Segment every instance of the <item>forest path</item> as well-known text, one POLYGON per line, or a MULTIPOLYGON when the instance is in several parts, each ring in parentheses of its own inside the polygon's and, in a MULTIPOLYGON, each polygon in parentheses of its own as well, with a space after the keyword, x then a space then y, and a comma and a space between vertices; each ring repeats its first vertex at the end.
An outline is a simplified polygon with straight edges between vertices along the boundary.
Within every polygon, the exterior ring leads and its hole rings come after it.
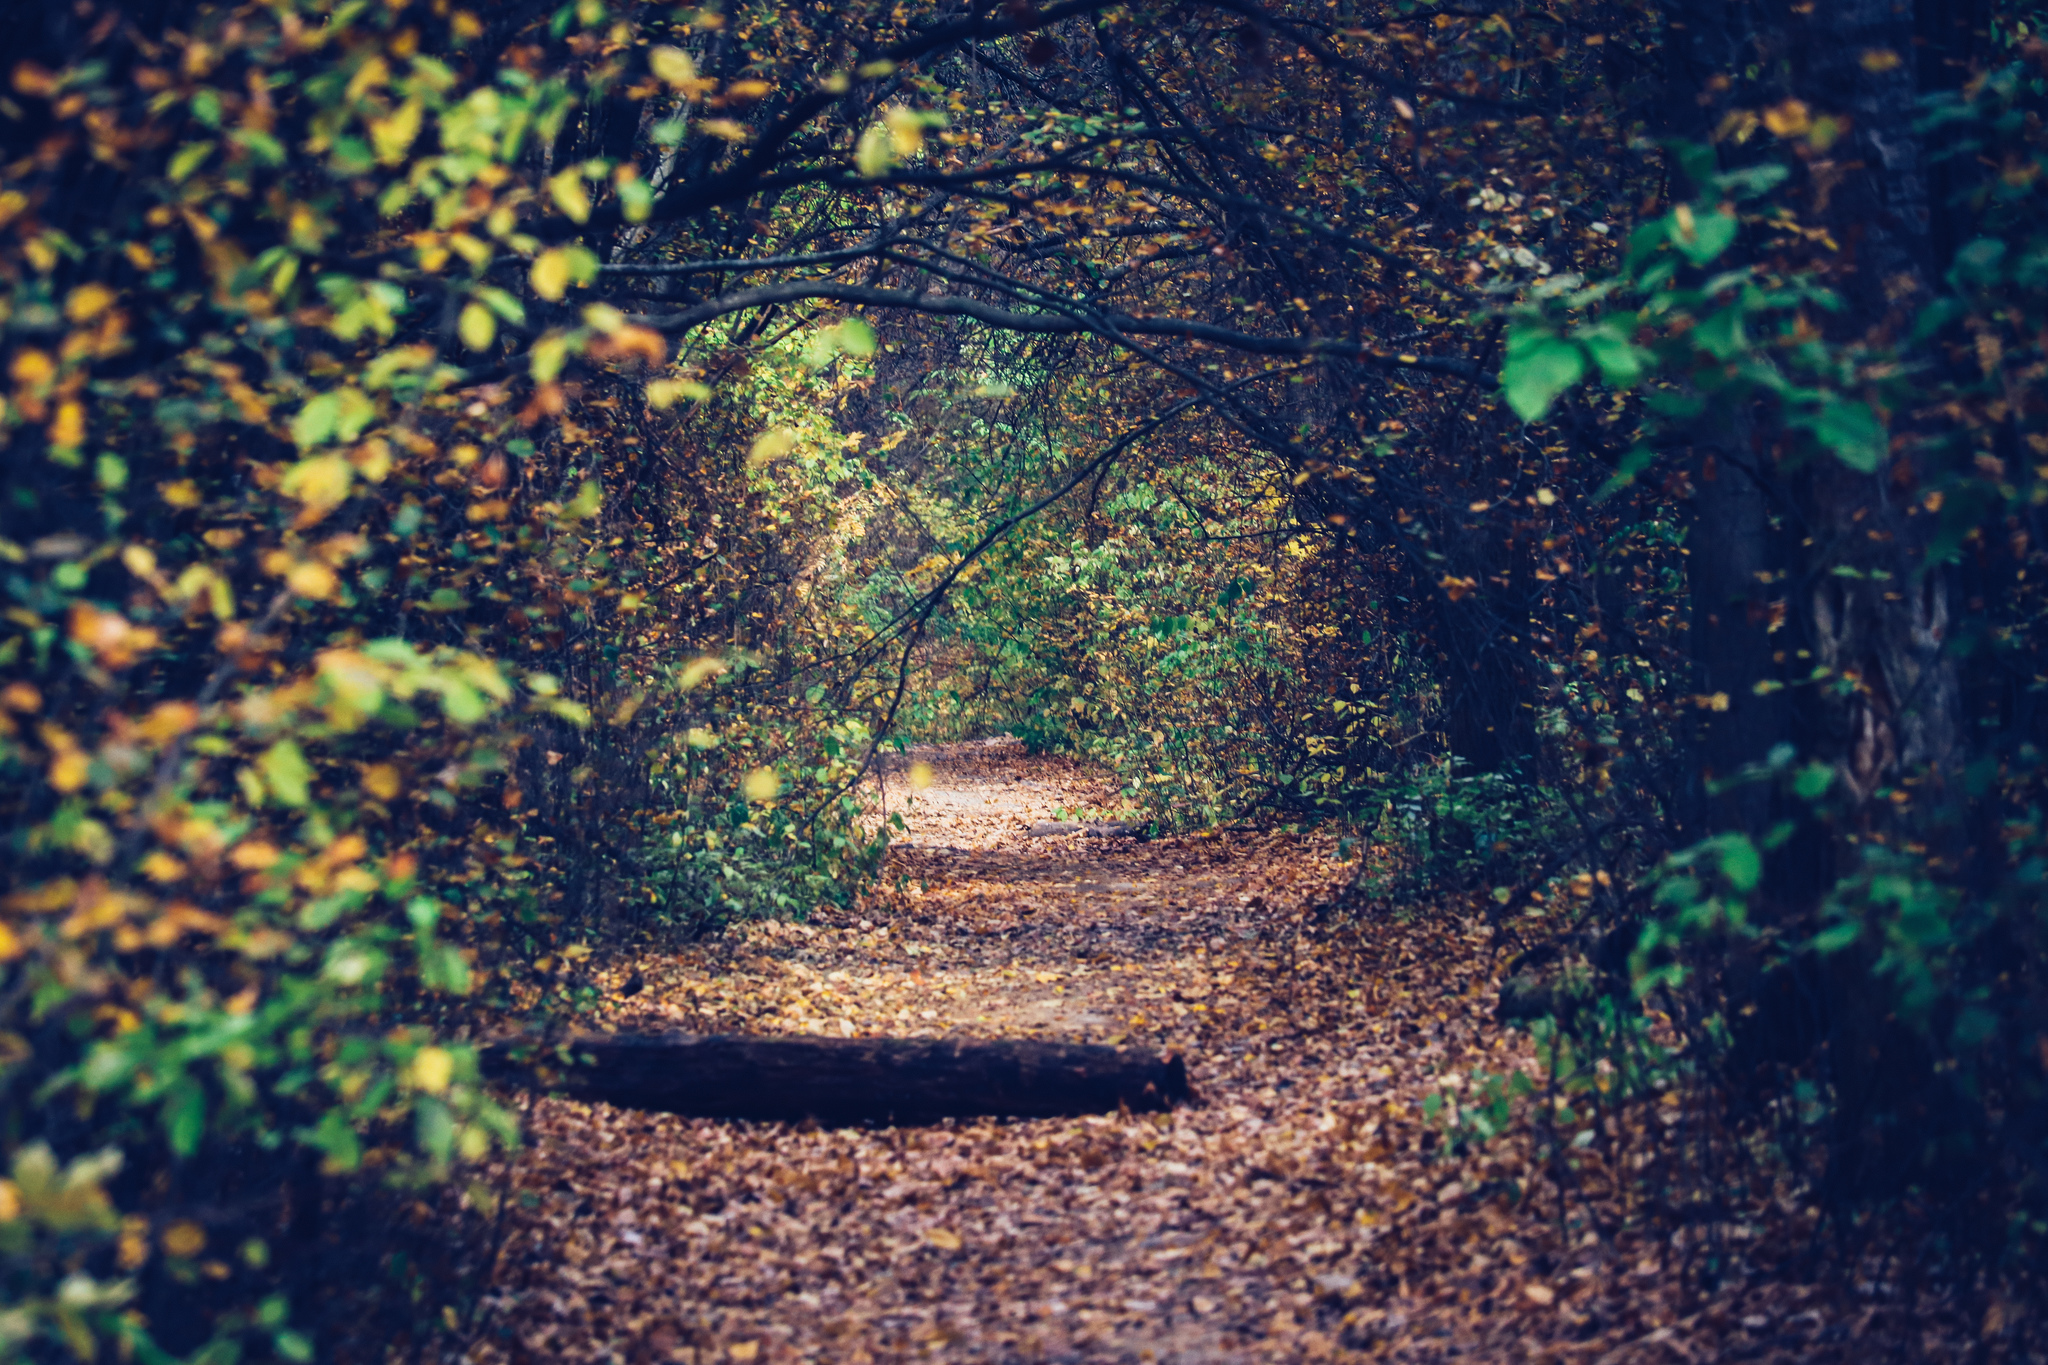
MULTIPOLYGON (((1594 1239, 1563 1244, 1522 1189, 1528 1151, 1508 1140, 1463 1163, 1439 1160, 1440 1138, 1419 1120, 1420 1095, 1452 1067, 1507 1066, 1514 1043, 1490 1025, 1491 964, 1478 926, 1408 925, 1386 934, 1315 935, 1300 917, 1346 875, 1327 840, 1227 833, 1158 840, 1030 836, 1030 826, 1109 796, 1081 769, 998 743, 926 751, 936 778, 908 809, 908 837, 891 852, 887 890, 807 924, 760 923, 688 952, 607 967, 612 986, 639 970, 646 989, 605 1006, 600 1026, 838 1035, 1033 1037, 1154 1045, 1184 1054, 1198 1102, 1169 1114, 858 1129, 697 1120, 548 1098, 532 1104, 529 1151, 499 1176, 513 1189, 467 1359, 479 1362, 1161 1362, 1483 1358, 1660 1360, 1678 1313, 1658 1308, 1656 1264, 1594 1239)), ((909 784, 896 772, 887 793, 899 812, 909 784)))

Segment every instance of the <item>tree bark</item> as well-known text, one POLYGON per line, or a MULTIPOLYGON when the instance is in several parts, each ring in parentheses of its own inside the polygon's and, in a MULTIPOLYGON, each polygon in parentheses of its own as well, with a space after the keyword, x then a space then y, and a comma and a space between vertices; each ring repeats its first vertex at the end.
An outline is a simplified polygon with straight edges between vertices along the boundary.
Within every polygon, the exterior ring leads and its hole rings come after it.
POLYGON ((949 1117, 1049 1117, 1128 1110, 1159 1110, 1191 1098, 1184 1060, 1148 1049, 1026 1041, 981 1041, 950 1039, 837 1039, 664 1033, 584 1036, 569 1043, 570 1065, 560 1066, 533 1044, 497 1043, 483 1049, 485 1074, 627 1107, 704 1117, 832 1122, 922 1123, 949 1117))

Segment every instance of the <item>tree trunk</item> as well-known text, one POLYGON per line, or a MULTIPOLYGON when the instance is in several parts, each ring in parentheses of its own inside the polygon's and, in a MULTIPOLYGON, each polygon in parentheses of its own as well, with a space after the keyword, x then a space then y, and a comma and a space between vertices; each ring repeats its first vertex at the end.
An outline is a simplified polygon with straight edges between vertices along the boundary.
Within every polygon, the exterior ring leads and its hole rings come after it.
POLYGON ((979 1041, 948 1039, 837 1039, 664 1033, 587 1036, 570 1042, 571 1066, 559 1067, 547 1057, 523 1060, 529 1044, 497 1043, 484 1048, 485 1073, 621 1106, 704 1117, 849 1123, 865 1121, 919 1123, 950 1117, 1000 1116, 1043 1117, 1164 1108, 1192 1097, 1183 1060, 1148 1049, 1021 1041, 979 1041))

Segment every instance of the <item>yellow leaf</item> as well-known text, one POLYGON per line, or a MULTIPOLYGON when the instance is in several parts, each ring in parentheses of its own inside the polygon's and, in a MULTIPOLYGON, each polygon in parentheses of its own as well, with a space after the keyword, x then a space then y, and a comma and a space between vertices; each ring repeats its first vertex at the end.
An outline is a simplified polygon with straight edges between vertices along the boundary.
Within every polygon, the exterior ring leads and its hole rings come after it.
POLYGON ((80 889, 79 884, 71 878, 60 878, 8 896, 3 903, 6 910, 33 913, 44 913, 69 907, 77 900, 80 889))
POLYGON ((51 382, 55 376, 55 366, 48 354, 40 350, 30 348, 17 352, 9 367, 10 376, 22 387, 33 390, 51 382))
POLYGON ((102 663, 115 668, 126 667, 135 662, 141 653, 156 647, 160 638, 156 629, 135 627, 122 613, 103 611, 88 602, 75 603, 70 616, 69 633, 75 641, 92 649, 102 663))
POLYGON ((76 400, 69 400, 59 405, 49 428, 49 438, 53 446, 65 449, 73 449, 82 444, 85 438, 84 406, 76 400))
POLYGON ((728 1355, 735 1365, 749 1365, 758 1358, 760 1346, 758 1341, 734 1342, 728 1346, 728 1355))
POLYGON ((1811 125, 1810 111, 1803 102, 1796 100, 1788 100, 1766 110, 1763 115, 1764 124, 1773 135, 1782 138, 1796 136, 1807 131, 1811 125))
POLYGON ((350 81, 345 91, 346 98, 352 102, 360 99, 371 90, 388 82, 390 74, 389 65, 381 55, 373 55, 360 67, 350 81))
POLYGON ((325 709, 330 725, 342 732, 354 731, 383 705, 389 670, 358 651, 332 648, 318 655, 319 674, 325 693, 325 709))
POLYGON ((752 444, 747 461, 748 469, 756 469, 788 454, 796 444, 795 433, 784 427, 775 427, 763 432, 752 444))
POLYGON ((1860 63, 1864 70, 1878 75, 1895 69, 1903 64, 1903 59, 1897 52, 1889 49, 1870 49, 1861 54, 1860 63))
POLYGON ((780 781, 773 769, 765 766, 753 770, 744 778, 743 789, 748 801, 763 802, 773 799, 780 790, 780 781))
POLYGON ((199 723, 200 715, 198 707, 191 702, 179 700, 160 703, 150 711, 138 728, 143 737, 154 744, 163 744, 192 729, 199 723))
POLYGON ((378 161, 386 166, 397 165, 402 161, 420 131, 423 109, 419 100, 409 100, 388 116, 372 120, 369 125, 372 141, 378 161))
POLYGON ((355 448, 348 457, 350 464, 366 479, 372 482, 379 482, 389 473, 393 462, 389 443, 381 438, 372 438, 355 448))
POLYGON ((491 244, 468 233, 457 232, 449 236, 448 245, 459 254, 475 269, 482 270, 490 261, 495 251, 491 244))
POLYGON ((203 499, 197 484, 190 478, 160 485, 159 490, 164 501, 173 508, 186 509, 199 506, 203 499))
POLYGON ((316 561, 302 561, 292 565, 285 575, 288 586, 297 594, 311 600, 326 600, 334 594, 338 586, 338 579, 332 569, 316 561))
POLYGON ((959 1251, 963 1245, 961 1237, 953 1231, 943 1228, 934 1227, 926 1230, 924 1234, 925 1239, 930 1245, 946 1251, 959 1251))
POLYGON ((1555 1302, 1556 1293, 1550 1286, 1534 1282, 1524 1285, 1523 1294, 1528 1300, 1540 1306, 1547 1306, 1555 1302))
POLYGON ((465 345, 473 351, 483 351, 490 347, 495 339, 497 321, 491 311, 479 302, 471 301, 462 309, 458 322, 458 332, 465 345))
POLYGON ((347 499, 353 480, 354 471, 347 459, 336 453, 298 461, 285 473, 279 484, 281 491, 307 505, 325 508, 337 506, 347 499))
POLYGON ((229 855, 229 860, 232 865, 244 871, 259 871, 274 865, 282 856, 280 850, 273 845, 259 839, 238 844, 229 855))
POLYGON ((552 199, 559 210, 572 221, 580 224, 588 220, 591 209, 591 202, 579 167, 572 167, 551 177, 547 183, 552 199))
POLYGON ((893 153, 893 145, 887 128, 880 122, 869 127, 862 135, 856 147, 855 156, 856 168, 863 177, 873 179, 885 174, 890 166, 893 153))
POLYGON ((386 763, 380 763, 367 766, 362 773, 361 785, 366 792, 380 800, 389 801, 395 798, 401 790, 401 775, 396 766, 386 763))
POLYGON ((74 323, 89 322, 112 306, 116 297, 112 290, 101 284, 89 283, 74 289, 67 298, 65 305, 66 316, 74 323))
POLYGON ((658 379, 647 382, 645 393, 649 407, 656 410, 663 410, 684 399, 701 402, 711 397, 711 389, 700 381, 687 379, 658 379))
POLYGON ((530 281, 536 293, 546 301, 559 301, 564 297, 570 278, 570 264, 567 252, 561 248, 552 248, 536 258, 530 270, 530 281))
POLYGON ((569 340, 559 333, 544 336, 533 345, 530 355, 530 368, 532 376, 538 383, 545 384, 552 382, 561 372, 570 351, 569 340))
POLYGON ((929 763, 918 761, 911 765, 909 771, 909 781, 913 790, 921 791, 930 787, 934 780, 934 771, 929 763))
POLYGON ((680 88, 686 87, 697 81, 698 75, 693 59, 688 52, 670 45, 658 45, 649 50, 647 57, 649 67, 658 78, 671 85, 680 88))
POLYGON ((162 1244, 173 1257, 190 1258, 198 1255, 206 1246, 206 1234, 197 1222, 187 1220, 173 1224, 162 1235, 162 1244))
POLYGON ((727 664, 714 656, 700 656, 686 665, 680 676, 680 687, 686 691, 691 689, 710 678, 721 676, 729 670, 727 664))
POLYGON ((448 1088, 453 1076, 453 1056, 438 1046, 429 1046, 421 1049, 414 1057, 410 1067, 410 1077, 414 1085, 430 1094, 440 1094, 448 1088))
POLYGON ((164 885, 174 882, 185 876, 186 868, 182 862, 160 848, 150 853, 141 863, 141 871, 151 880, 164 885))
POLYGON ((924 120, 917 112, 899 105, 892 105, 885 110, 884 119, 890 138, 892 151, 897 159, 902 160, 915 155, 922 147, 924 135, 924 120))

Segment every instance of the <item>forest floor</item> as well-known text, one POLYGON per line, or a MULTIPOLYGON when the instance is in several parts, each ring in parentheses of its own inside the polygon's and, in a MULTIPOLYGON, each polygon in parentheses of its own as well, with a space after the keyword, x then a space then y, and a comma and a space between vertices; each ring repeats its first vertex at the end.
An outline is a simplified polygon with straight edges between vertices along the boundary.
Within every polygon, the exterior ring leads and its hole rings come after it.
MULTIPOLYGON (((1831 1360, 1857 1355, 1945 1356, 1964 1326, 1928 1316, 1910 1324, 1876 1297, 1801 1285, 1784 1264, 1812 1241, 1812 1213, 1763 1176, 1748 1209, 1679 1230, 1635 1217, 1607 1173, 1631 1160, 1621 1129, 1580 1138, 1560 1198, 1528 1136, 1508 1136, 1455 1159, 1422 1111, 1426 1094, 1534 1062, 1525 1038, 1492 1022, 1499 954, 1485 920, 1448 913, 1328 925, 1315 913, 1355 871, 1328 838, 1224 831, 1154 841, 1031 832, 1061 810, 1103 805, 1112 794, 1075 766, 996 742, 929 751, 936 779, 914 797, 883 888, 858 907, 797 923, 760 923, 681 953, 606 964, 611 987, 639 973, 645 989, 611 998, 596 1026, 791 1034, 1016 1037, 1152 1044, 1184 1055, 1198 1101, 1168 1114, 862 1128, 694 1120, 552 1098, 531 1103, 527 1151, 496 1175, 505 1197, 468 1359, 477 1362, 1117 1361, 1506 1360, 1566 1361, 1831 1360)), ((911 792, 899 774, 886 793, 897 811, 911 792)))

